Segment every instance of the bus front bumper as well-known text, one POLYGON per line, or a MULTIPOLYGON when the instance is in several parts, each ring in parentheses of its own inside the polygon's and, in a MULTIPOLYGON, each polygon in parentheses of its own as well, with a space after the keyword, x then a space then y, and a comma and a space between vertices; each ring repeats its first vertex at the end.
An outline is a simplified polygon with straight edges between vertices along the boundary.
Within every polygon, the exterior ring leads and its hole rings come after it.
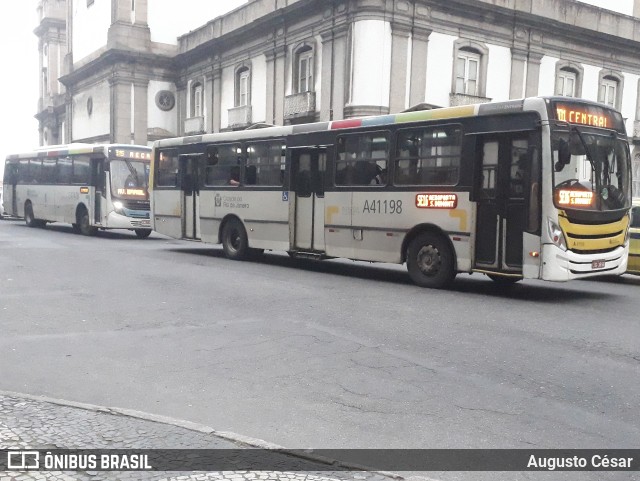
POLYGON ((151 230, 151 224, 149 218, 130 217, 119 214, 115 212, 110 212, 107 217, 107 220, 105 228, 110 229, 147 229, 151 230))
POLYGON ((621 275, 627 270, 628 244, 617 248, 607 253, 587 254, 580 254, 570 251, 564 251, 552 244, 544 244, 542 251, 542 279, 552 281, 565 281, 605 275, 621 275))

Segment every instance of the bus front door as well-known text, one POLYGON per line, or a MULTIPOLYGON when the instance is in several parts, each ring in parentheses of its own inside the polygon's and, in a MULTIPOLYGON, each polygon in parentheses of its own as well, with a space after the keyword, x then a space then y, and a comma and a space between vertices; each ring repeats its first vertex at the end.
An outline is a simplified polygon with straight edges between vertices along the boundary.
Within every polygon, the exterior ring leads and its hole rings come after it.
POLYGON ((179 163, 180 183, 182 195, 182 237, 186 239, 200 239, 199 204, 199 163, 201 158, 201 154, 186 154, 179 157, 179 163))
POLYGON ((104 159, 92 159, 91 162, 93 182, 91 183, 95 186, 93 203, 94 205, 94 223, 103 224, 102 214, 106 209, 106 198, 107 194, 106 187, 107 186, 106 179, 105 164, 104 159))
POLYGON ((291 160, 291 193, 295 196, 290 214, 293 218, 293 250, 306 251, 321 253, 325 251, 324 224, 324 182, 327 153, 325 147, 306 147, 292 149, 291 160))
POLYGON ((523 233, 525 226, 525 181, 530 177, 527 173, 529 168, 528 156, 529 134, 515 133, 498 137, 485 137, 480 144, 479 155, 481 155, 481 173, 477 187, 478 196, 477 211, 475 257, 475 268, 479 270, 512 274, 522 273, 523 245, 523 233))

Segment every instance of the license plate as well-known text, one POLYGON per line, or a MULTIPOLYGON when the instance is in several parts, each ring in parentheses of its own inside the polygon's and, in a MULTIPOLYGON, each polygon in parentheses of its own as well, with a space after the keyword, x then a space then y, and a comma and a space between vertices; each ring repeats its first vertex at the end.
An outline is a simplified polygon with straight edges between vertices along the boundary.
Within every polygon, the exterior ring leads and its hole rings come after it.
POLYGON ((605 268, 605 260, 596 260, 592 261, 592 269, 600 269, 605 268))
POLYGON ((141 222, 141 226, 146 226, 146 227, 150 226, 150 221, 148 220, 142 220, 141 222))

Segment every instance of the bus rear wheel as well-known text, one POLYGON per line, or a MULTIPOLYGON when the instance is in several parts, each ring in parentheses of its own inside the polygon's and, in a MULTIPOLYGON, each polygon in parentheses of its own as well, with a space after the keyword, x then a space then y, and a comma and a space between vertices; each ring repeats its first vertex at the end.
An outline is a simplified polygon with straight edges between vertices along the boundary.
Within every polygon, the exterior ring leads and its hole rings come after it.
POLYGON ((34 216, 32 205, 29 201, 25 206, 25 211, 24 218, 26 226, 31 227, 36 227, 39 225, 38 224, 34 216))
POLYGON ((222 235, 222 242, 224 253, 229 259, 238 260, 244 260, 247 256, 249 251, 247 234, 245 228, 239 220, 235 219, 231 219, 224 224, 222 235))
POLYGON ((151 232, 151 230, 147 229, 136 229, 134 230, 137 237, 141 239, 144 239, 150 236, 151 232))
POLYGON ((90 225, 89 215, 86 209, 82 209, 78 214, 78 222, 77 222, 79 230, 82 235, 89 236, 94 236, 97 232, 97 228, 90 225))
POLYGON ((454 260, 452 251, 446 240, 441 236, 430 233, 424 233, 419 235, 410 242, 407 251, 407 268, 411 278, 417 286, 432 288, 442 288, 448 286, 455 279, 454 260))

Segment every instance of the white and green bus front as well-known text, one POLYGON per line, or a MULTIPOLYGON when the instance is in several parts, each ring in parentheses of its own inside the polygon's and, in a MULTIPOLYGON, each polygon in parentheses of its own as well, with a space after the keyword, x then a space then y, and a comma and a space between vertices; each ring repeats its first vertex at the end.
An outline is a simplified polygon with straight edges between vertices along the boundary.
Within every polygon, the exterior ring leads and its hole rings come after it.
POLYGON ((109 164, 105 190, 109 195, 107 196, 106 223, 107 228, 124 229, 133 229, 139 237, 146 237, 151 233, 150 214, 150 204, 148 188, 150 164, 150 148, 145 148, 134 146, 116 146, 109 148, 109 164))
POLYGON ((547 99, 549 118, 551 156, 543 156, 543 189, 552 192, 542 194, 542 228, 541 277, 546 280, 561 281, 607 274, 622 275, 627 268, 631 199, 630 156, 624 121, 620 113, 604 105, 564 98, 547 99))

